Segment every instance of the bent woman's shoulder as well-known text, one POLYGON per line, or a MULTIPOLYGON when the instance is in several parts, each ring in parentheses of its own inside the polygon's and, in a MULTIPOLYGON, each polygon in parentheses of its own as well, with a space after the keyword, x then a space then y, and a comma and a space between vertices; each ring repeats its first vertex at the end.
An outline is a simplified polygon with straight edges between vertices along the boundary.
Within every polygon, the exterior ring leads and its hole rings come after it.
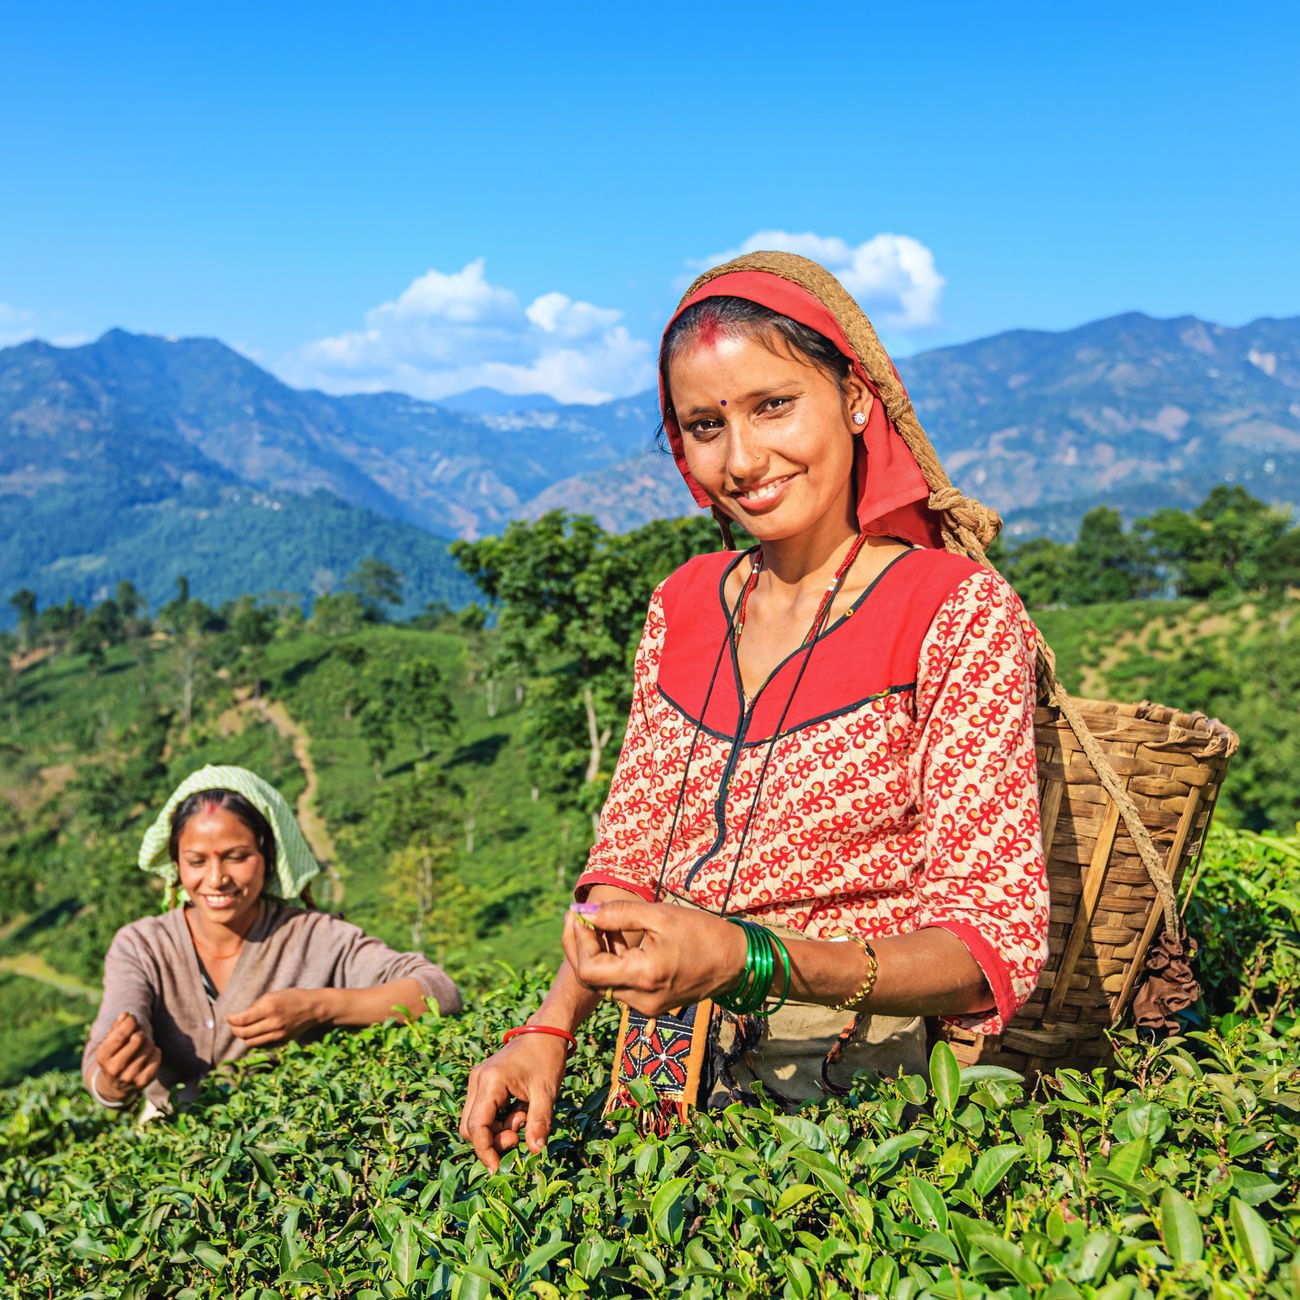
POLYGON ((174 921, 170 919, 176 910, 141 917, 122 926, 116 931, 109 948, 126 948, 151 951, 157 950, 160 944, 171 932, 174 921))
POLYGON ((287 938, 291 936, 316 942, 342 942, 351 941, 365 933, 361 928, 338 914, 322 910, 277 902, 273 903, 276 908, 267 930, 287 938))

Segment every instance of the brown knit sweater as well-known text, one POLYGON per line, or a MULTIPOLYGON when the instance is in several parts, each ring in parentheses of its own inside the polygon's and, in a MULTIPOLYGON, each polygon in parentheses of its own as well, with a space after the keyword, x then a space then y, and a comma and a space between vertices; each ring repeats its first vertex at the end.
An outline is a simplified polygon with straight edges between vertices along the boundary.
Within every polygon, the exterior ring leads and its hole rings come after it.
POLYGON ((293 988, 363 988, 407 978, 414 979, 444 1015, 461 1010, 460 992, 443 971, 419 953, 399 953, 332 914, 293 907, 266 899, 219 997, 213 1003, 205 992, 197 954, 184 917, 184 906, 130 923, 117 932, 105 957, 103 999, 83 1053, 82 1072, 88 1086, 95 1067, 94 1053, 120 1013, 129 1011, 139 1024, 147 1025, 162 1054, 158 1075, 144 1092, 153 1105, 167 1110, 169 1088, 185 1084, 179 1099, 188 1100, 197 1090, 197 1081, 219 1061, 236 1059, 250 1050, 225 1021, 228 1014, 245 1009, 265 992, 293 988))

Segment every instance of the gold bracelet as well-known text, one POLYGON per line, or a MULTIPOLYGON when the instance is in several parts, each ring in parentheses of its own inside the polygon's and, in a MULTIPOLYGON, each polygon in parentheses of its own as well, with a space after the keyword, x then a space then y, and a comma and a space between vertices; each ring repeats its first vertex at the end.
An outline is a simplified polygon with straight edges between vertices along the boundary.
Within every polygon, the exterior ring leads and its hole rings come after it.
POLYGON ((868 960, 868 971, 862 983, 856 991, 843 1001, 835 1006, 833 1010, 845 1012, 861 1010, 861 1004, 867 1000, 873 991, 878 972, 878 959, 871 944, 861 935, 840 929, 836 934, 842 936, 861 948, 868 960))

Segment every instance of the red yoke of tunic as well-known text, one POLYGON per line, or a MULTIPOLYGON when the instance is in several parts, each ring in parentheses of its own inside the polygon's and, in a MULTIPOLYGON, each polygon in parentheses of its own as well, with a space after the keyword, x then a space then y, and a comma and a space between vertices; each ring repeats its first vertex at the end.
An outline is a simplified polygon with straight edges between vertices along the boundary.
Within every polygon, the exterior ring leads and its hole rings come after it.
POLYGON ((740 557, 724 552, 690 560, 655 591, 636 660, 634 693, 628 730, 578 894, 604 882, 653 898, 692 740, 699 730, 663 879, 663 891, 719 912, 734 874, 728 912, 790 926, 818 939, 845 927, 879 938, 937 925, 963 940, 988 979, 996 1009, 951 1019, 982 1032, 997 1033, 1032 992, 1047 949, 1048 893, 1041 843, 1033 736, 1035 631, 1014 591, 1000 576, 959 555, 919 548, 901 555, 815 643, 796 690, 804 648, 790 655, 746 709, 734 656, 726 649, 711 694, 708 683, 728 631, 725 576, 740 557), (757 801, 755 785, 771 750, 757 801))

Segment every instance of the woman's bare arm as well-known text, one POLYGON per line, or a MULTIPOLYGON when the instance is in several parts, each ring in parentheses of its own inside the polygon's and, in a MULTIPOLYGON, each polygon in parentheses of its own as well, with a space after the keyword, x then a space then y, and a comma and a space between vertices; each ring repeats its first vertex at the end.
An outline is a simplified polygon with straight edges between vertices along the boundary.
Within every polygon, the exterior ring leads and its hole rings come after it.
MULTIPOLYGON (((747 944, 741 927, 714 915, 671 905, 621 901, 603 904, 591 917, 595 930, 571 921, 564 931, 565 952, 574 977, 593 992, 611 987, 619 998, 645 1014, 658 1014, 677 1005, 728 992, 738 984, 745 965, 747 944), (599 934, 643 930, 640 945, 607 952, 599 934)), ((897 1015, 959 1014, 991 1008, 994 999, 982 971, 961 940, 946 930, 933 928, 871 942, 878 961, 877 979, 866 1007, 874 1012, 897 1015)), ((870 963, 861 946, 845 940, 787 940, 792 972, 790 996, 793 1000, 835 1006, 852 997, 864 984, 870 963)), ((783 982, 779 970, 772 991, 777 995, 783 982)))

